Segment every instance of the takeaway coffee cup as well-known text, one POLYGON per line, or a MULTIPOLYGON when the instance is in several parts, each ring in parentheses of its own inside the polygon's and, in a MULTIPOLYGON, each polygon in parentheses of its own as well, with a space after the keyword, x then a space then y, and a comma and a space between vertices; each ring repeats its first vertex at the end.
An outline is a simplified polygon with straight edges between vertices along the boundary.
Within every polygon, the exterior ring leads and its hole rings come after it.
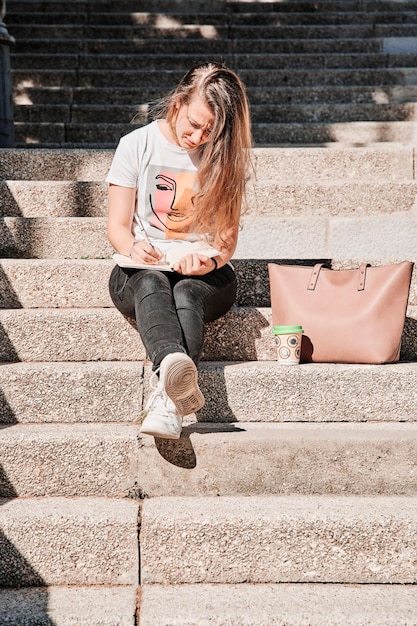
POLYGON ((302 326, 298 325, 292 326, 274 326, 273 329, 277 351, 277 359, 279 364, 288 365, 297 365, 300 361, 302 335, 303 331, 302 326))

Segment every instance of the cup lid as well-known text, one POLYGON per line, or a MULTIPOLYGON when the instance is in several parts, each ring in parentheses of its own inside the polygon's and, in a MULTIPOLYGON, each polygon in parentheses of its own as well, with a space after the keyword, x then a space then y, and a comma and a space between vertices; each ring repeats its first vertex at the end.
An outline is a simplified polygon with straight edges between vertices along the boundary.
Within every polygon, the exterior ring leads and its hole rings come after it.
POLYGON ((302 333, 304 332, 301 325, 287 325, 289 326, 283 325, 277 325, 273 327, 273 334, 285 334, 298 333, 302 333))

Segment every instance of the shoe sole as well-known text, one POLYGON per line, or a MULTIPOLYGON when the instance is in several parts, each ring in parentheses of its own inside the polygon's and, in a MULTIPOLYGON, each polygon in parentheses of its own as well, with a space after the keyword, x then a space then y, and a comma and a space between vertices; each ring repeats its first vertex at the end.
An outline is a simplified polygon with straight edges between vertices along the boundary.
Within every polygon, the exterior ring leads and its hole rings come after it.
POLYGON ((166 355, 163 364, 163 378, 162 382, 166 393, 175 405, 179 414, 183 416, 194 413, 202 408, 205 403, 204 397, 198 386, 198 374, 197 369, 192 359, 185 354, 179 353, 166 355))

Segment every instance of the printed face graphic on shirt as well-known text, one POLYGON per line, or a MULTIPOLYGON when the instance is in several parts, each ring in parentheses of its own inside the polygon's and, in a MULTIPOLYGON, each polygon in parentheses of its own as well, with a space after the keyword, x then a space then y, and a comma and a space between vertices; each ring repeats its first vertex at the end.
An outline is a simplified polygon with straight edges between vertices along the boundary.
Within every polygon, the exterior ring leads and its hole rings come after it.
POLYGON ((195 193, 196 181, 197 176, 195 172, 175 171, 172 167, 169 171, 153 166, 149 168, 147 184, 147 195, 152 214, 151 219, 151 224, 156 227, 165 231, 166 238, 183 238, 187 233, 192 217, 192 197, 195 193))

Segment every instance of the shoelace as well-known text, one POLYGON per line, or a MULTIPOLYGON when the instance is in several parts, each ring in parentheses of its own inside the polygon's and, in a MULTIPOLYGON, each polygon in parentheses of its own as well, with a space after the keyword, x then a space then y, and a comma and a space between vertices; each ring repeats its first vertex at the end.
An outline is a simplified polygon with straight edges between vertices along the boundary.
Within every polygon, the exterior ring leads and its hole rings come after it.
POLYGON ((176 413, 176 409, 174 404, 168 396, 162 386, 157 375, 158 369, 152 373, 150 381, 150 386, 152 390, 153 390, 148 399, 145 409, 148 410, 156 405, 160 403, 170 412, 176 413))

